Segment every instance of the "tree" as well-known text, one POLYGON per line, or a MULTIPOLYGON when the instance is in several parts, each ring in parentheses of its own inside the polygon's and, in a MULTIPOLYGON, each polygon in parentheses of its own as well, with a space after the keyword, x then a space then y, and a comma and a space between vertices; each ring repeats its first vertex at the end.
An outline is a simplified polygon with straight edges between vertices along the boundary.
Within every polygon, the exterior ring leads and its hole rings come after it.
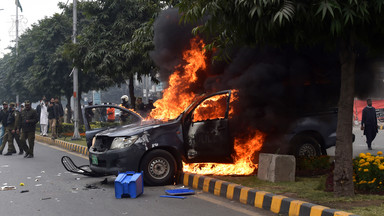
MULTIPOLYGON (((137 52, 127 50, 128 44, 124 50, 123 46, 131 41, 134 33, 142 24, 150 20, 153 15, 154 9, 158 8, 156 1, 122 0, 109 0, 105 1, 97 0, 96 1, 84 2, 79 7, 90 24, 82 30, 78 37, 78 41, 71 53, 75 60, 75 65, 79 68, 83 69, 85 73, 94 72, 100 75, 108 76, 117 84, 125 83, 125 80, 129 79, 129 88, 131 104, 135 103, 133 80, 135 75, 150 74, 152 67, 148 57, 137 52)), ((141 50, 140 47, 135 50, 141 50)))
POLYGON ((334 178, 334 190, 336 195, 354 196, 352 160, 352 121, 354 90, 354 81, 355 64, 358 53, 356 48, 359 43, 367 47, 370 52, 381 51, 383 42, 371 39, 383 37, 384 29, 381 24, 384 18, 382 10, 384 0, 364 1, 348 0, 344 1, 340 0, 272 0, 268 1, 264 0, 249 1, 245 0, 225 0, 217 1, 198 0, 194 1, 181 1, 179 7, 183 14, 183 20, 187 22, 201 22, 199 26, 194 29, 194 33, 200 33, 210 35, 212 39, 206 46, 207 49, 219 48, 221 58, 227 58, 226 48, 237 45, 254 46, 263 46, 267 45, 280 46, 291 44, 298 48, 314 45, 321 45, 338 52, 341 69, 341 87, 338 107, 339 107, 334 178))

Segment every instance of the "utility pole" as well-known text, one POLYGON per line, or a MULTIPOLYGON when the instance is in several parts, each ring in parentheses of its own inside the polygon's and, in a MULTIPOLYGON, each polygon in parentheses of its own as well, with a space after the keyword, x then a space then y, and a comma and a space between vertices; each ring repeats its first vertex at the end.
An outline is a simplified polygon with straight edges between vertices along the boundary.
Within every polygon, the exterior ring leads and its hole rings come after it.
MULTIPOLYGON (((79 131, 79 111, 78 96, 79 98, 78 91, 78 68, 74 66, 73 71, 73 88, 74 108, 74 133, 72 139, 73 140, 77 140, 81 139, 79 131)), ((77 0, 73 0, 73 43, 76 44, 77 28, 77 0)))
MULTIPOLYGON (((18 38, 19 28, 18 30, 19 26, 18 11, 18 7, 19 7, 16 3, 16 41, 15 39, 16 45, 15 44, 16 50, 16 59, 18 55, 18 46, 19 36, 18 38)), ((16 94, 16 108, 20 107, 19 106, 19 96, 20 95, 16 94)))

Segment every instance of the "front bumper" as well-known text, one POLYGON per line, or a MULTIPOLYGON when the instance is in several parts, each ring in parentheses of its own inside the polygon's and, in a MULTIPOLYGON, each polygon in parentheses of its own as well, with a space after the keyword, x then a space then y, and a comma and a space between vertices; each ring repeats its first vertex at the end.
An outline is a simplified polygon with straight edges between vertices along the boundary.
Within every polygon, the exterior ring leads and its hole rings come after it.
POLYGON ((117 175, 121 172, 132 171, 138 172, 139 170, 140 161, 146 150, 140 146, 134 144, 129 147, 122 149, 107 150, 103 152, 92 151, 92 147, 89 152, 90 169, 94 172, 102 174, 113 175, 117 175), (94 162, 97 161, 97 163, 94 162))

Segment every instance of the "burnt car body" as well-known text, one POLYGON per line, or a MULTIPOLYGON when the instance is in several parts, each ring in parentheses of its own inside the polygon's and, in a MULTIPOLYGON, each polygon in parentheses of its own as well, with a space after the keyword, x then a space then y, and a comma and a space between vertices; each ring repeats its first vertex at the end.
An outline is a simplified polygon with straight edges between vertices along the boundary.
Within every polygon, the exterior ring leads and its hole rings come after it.
MULTIPOLYGON (((91 128, 87 118, 83 117, 87 130, 86 135, 89 148, 90 169, 95 173, 116 175, 120 172, 128 171, 143 171, 145 183, 153 185, 160 185, 169 184, 173 182, 177 171, 182 170, 182 161, 187 163, 198 162, 215 162, 228 163, 232 162, 233 143, 229 134, 228 120, 229 106, 231 95, 231 90, 218 92, 210 95, 202 95, 175 119, 166 122, 156 121, 143 121, 137 118, 130 124, 105 128, 91 128), (198 106, 211 98, 217 96, 223 96, 224 100, 221 104, 223 111, 219 117, 215 119, 194 120, 195 111, 198 106)), ((87 109, 96 109, 105 105, 85 107, 82 114, 88 113, 87 109)), ((121 107, 115 107, 121 109, 121 112, 130 112, 130 116, 135 114, 121 107)))
MULTIPOLYGON (((228 119, 230 107, 231 91, 227 90, 199 97, 175 119, 166 122, 158 121, 145 121, 137 114, 124 108, 115 106, 123 113, 129 113, 133 120, 127 124, 123 125, 100 128, 92 128, 84 116, 89 153, 90 169, 96 173, 108 175, 116 175, 120 172, 131 171, 143 171, 145 183, 152 185, 172 184, 177 173, 182 170, 182 162, 189 163, 214 162, 223 163, 234 162, 231 156, 234 151, 229 121, 228 119), (198 117, 200 107, 218 96, 222 98, 213 107, 221 107, 219 114, 211 117, 198 117)), ((313 156, 325 153, 325 149, 334 145, 335 141, 336 122, 334 120, 334 113, 329 113, 325 115, 311 116, 304 117, 292 126, 291 132, 283 136, 286 148, 278 153, 313 156)), ((275 152, 278 147, 272 144, 265 144, 264 152, 275 152)), ((97 109, 106 105, 84 107, 83 114, 89 109, 97 109)))

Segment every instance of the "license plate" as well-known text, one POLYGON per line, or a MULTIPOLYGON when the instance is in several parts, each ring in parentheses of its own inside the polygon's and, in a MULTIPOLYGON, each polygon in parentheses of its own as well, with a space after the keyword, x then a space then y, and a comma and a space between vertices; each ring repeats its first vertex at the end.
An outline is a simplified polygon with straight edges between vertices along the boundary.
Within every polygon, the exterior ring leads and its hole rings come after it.
POLYGON ((91 157, 92 161, 92 164, 97 165, 98 165, 98 157, 97 159, 96 155, 92 155, 91 157))

